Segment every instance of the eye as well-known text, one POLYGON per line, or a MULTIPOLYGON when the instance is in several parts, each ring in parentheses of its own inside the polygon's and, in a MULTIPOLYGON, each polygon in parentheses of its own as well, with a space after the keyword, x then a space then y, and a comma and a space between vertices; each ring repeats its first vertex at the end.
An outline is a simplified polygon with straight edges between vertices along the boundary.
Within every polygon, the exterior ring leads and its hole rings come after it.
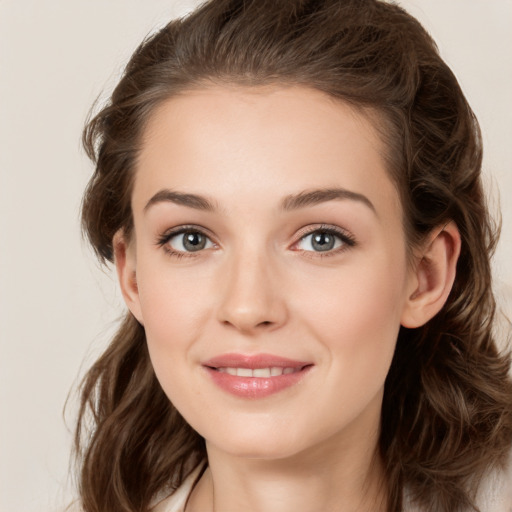
POLYGON ((347 247, 355 245, 354 240, 346 234, 333 229, 334 228, 319 228, 301 237, 299 241, 295 244, 294 248, 298 250, 321 253, 334 252, 339 252, 336 250, 342 250, 347 247))
POLYGON ((165 234, 159 239, 158 244, 165 247, 170 253, 192 253, 207 249, 214 247, 213 243, 207 235, 197 229, 189 228, 180 228, 182 229, 172 231, 165 234))

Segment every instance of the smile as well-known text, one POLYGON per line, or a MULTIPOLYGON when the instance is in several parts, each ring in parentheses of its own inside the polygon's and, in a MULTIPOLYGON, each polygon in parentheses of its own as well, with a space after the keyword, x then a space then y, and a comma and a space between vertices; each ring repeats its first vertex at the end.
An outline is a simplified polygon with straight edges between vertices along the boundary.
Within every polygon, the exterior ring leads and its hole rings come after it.
POLYGON ((289 388, 300 382, 313 366, 312 363, 296 361, 267 354, 248 355, 232 354, 226 354, 209 360, 203 363, 203 367, 215 385, 224 391, 237 397, 253 399, 264 398, 289 388))
POLYGON ((216 368, 216 370, 222 373, 228 373, 229 375, 243 377, 264 378, 273 377, 290 374, 297 372, 301 370, 300 368, 286 367, 287 368, 277 367, 272 367, 252 369, 248 368, 222 367, 220 368, 216 368))

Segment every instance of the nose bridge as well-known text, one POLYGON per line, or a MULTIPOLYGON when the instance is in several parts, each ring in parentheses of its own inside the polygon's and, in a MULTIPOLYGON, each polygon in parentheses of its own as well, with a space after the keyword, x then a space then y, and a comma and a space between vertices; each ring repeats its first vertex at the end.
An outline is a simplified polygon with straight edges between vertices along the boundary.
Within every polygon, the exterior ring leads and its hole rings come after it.
POLYGON ((235 248, 226 260, 223 275, 222 297, 219 306, 219 319, 222 323, 231 325, 241 331, 248 332, 255 330, 274 328, 282 324, 286 318, 286 308, 283 290, 280 286, 279 271, 277 263, 271 251, 261 245, 245 243, 235 248))

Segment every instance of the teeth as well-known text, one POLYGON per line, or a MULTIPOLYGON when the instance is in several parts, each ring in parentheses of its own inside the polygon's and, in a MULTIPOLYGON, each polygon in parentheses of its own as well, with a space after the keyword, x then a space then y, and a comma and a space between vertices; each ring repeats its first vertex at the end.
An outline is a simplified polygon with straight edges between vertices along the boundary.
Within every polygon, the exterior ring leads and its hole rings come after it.
POLYGON ((252 373, 253 377, 270 377, 271 375, 271 369, 269 368, 264 368, 260 369, 254 369, 252 373))
POLYGON ((254 369, 242 368, 225 367, 217 368, 219 372, 235 376, 245 377, 266 378, 278 376, 294 373, 301 370, 291 367, 284 368, 280 367, 271 367, 254 369))

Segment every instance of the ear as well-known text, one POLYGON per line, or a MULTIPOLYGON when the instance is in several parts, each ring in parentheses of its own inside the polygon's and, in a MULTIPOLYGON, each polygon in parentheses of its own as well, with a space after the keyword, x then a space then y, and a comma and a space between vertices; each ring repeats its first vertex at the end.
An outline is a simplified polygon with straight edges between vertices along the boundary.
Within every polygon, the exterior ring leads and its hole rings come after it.
POLYGON ((401 325, 408 328, 414 328, 422 326, 437 314, 444 305, 452 288, 456 273, 456 266, 460 251, 461 244, 459 232, 454 222, 450 221, 447 225, 433 232, 415 260, 414 268, 411 269, 409 280, 409 295, 402 313, 401 325))
POLYGON ((136 260, 135 245, 133 241, 127 240, 123 230, 119 230, 113 237, 114 258, 119 282, 123 297, 127 306, 138 321, 143 325, 136 275, 136 260))

